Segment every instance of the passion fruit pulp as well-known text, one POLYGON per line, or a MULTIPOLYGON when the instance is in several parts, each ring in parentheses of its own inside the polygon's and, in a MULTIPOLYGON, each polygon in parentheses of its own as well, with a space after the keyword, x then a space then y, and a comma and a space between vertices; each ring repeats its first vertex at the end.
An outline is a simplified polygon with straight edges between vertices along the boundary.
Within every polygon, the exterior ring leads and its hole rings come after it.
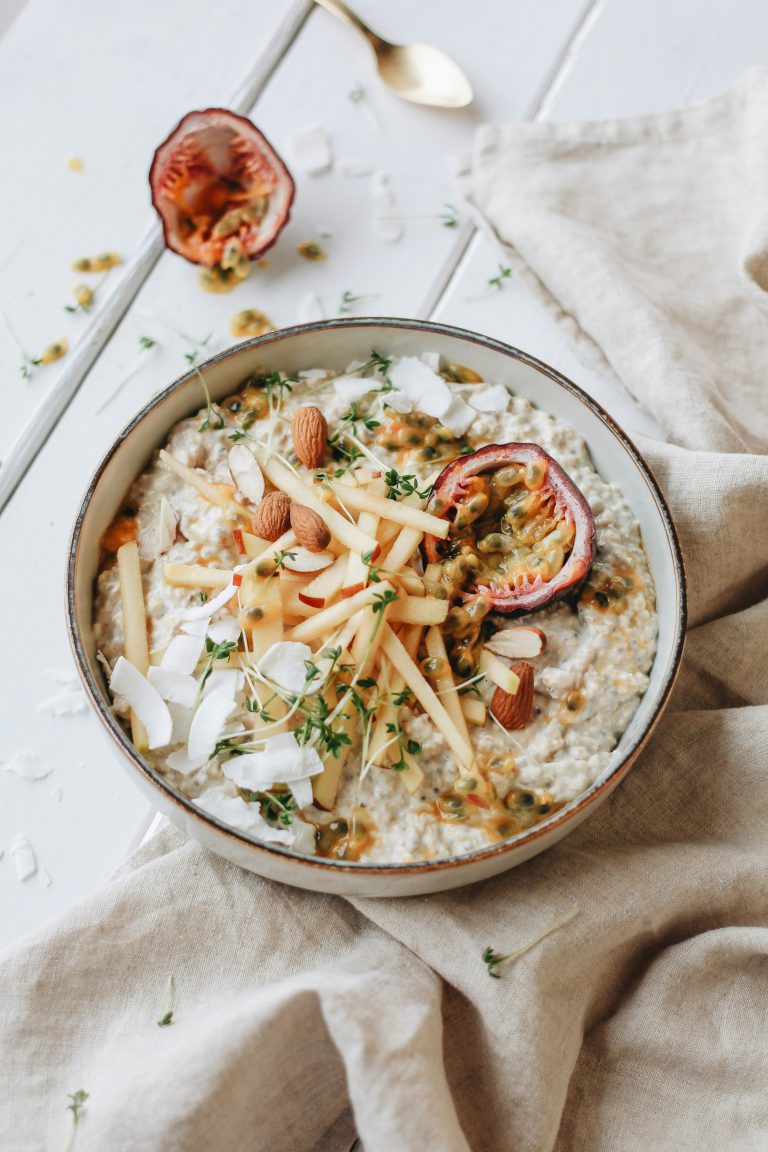
POLYGON ((272 245, 287 222, 295 189, 289 170, 261 132, 249 120, 224 109, 214 108, 187 114, 156 151, 149 175, 153 204, 161 218, 166 246, 193 263, 208 266, 229 266, 237 256, 251 261, 272 245))
POLYGON ((425 562, 440 567, 440 580, 450 585, 449 595, 483 599, 489 609, 502 614, 529 612, 581 586, 591 567, 595 551, 594 519, 587 500, 560 466, 541 446, 529 443, 490 445, 452 462, 439 475, 434 486, 431 509, 435 514, 452 522, 446 541, 426 534, 422 546, 425 562))

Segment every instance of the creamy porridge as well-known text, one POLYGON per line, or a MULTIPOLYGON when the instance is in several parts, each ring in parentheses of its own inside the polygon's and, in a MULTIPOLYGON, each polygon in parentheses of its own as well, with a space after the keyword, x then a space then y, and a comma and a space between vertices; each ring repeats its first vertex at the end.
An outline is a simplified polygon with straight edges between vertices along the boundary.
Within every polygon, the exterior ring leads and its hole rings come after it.
POLYGON ((390 360, 374 355, 340 375, 314 368, 289 379, 276 372, 247 380, 239 392, 173 427, 165 446, 128 491, 120 514, 105 535, 95 603, 96 635, 117 713, 152 766, 204 811, 257 839, 335 858, 373 862, 405 862, 462 854, 502 840, 544 819, 591 784, 605 767, 648 685, 657 632, 654 590, 637 524, 620 490, 598 477, 582 439, 557 420, 464 367, 442 363, 436 355, 390 360))

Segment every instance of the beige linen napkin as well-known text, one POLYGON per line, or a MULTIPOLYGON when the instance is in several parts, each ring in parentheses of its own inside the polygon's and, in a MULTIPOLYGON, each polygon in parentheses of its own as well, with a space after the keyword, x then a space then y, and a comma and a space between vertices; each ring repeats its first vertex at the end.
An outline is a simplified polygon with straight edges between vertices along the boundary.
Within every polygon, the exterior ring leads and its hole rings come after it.
POLYGON ((692 625, 679 687, 651 745, 613 797, 561 845, 505 876, 459 893, 402 901, 346 901, 290 890, 241 872, 167 830, 135 856, 112 883, 0 958, 3 1090, 0 1094, 0 1143, 11 1152, 64 1148, 67 1094, 87 1090, 75 1152, 346 1151, 355 1123, 367 1152, 646 1152, 764 1149, 768 1143, 768 886, 765 878, 768 744, 768 457, 766 282, 768 275, 768 89, 763 74, 750 74, 726 95, 681 113, 618 124, 504 127, 485 132, 465 187, 476 209, 537 293, 655 414, 676 446, 642 443, 676 514, 689 569, 692 625), (481 960, 484 945, 507 951, 531 939, 577 903, 579 916, 491 980, 481 960), (174 1023, 161 1029, 155 1021, 172 1005, 174 1023))

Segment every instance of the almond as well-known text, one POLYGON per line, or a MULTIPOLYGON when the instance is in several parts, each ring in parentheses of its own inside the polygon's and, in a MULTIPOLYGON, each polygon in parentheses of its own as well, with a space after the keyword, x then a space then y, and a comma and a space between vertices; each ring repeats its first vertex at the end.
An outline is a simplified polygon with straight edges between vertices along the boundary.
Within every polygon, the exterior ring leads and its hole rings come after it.
POLYGON ((503 628, 498 631, 485 643, 485 647, 496 655, 511 658, 522 658, 529 659, 540 655, 546 648, 546 635, 541 629, 529 626, 513 626, 503 628))
POLYGON ((297 538, 298 543, 312 552, 321 552, 325 550, 331 539, 331 534, 327 526, 320 516, 313 510, 303 505, 293 503, 290 508, 290 525, 297 538))
POLYGON ((273 492, 265 496, 254 512, 252 521, 253 533, 262 539, 273 542, 290 529, 291 499, 282 492, 273 492))
POLYGON ((530 722, 533 706, 534 676, 533 666, 525 661, 520 661, 512 665, 511 670, 520 678, 517 692, 513 695, 497 687, 491 700, 491 711, 506 730, 518 730, 523 728, 530 722))
POLYGON ((294 413, 292 420, 292 433, 295 453, 302 464, 311 469, 316 469, 321 462, 325 453, 328 433, 328 426, 325 417, 317 407, 309 406, 297 409, 294 413))

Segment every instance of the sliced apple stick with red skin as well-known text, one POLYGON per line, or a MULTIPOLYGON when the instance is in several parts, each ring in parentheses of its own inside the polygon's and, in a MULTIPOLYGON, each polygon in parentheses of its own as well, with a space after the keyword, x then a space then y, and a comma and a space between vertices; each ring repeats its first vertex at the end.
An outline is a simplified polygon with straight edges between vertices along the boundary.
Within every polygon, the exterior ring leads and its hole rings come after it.
POLYGON ((299 594, 299 598, 312 607, 323 608, 339 591, 343 582, 347 566, 347 554, 343 553, 331 565, 310 581, 299 594))

